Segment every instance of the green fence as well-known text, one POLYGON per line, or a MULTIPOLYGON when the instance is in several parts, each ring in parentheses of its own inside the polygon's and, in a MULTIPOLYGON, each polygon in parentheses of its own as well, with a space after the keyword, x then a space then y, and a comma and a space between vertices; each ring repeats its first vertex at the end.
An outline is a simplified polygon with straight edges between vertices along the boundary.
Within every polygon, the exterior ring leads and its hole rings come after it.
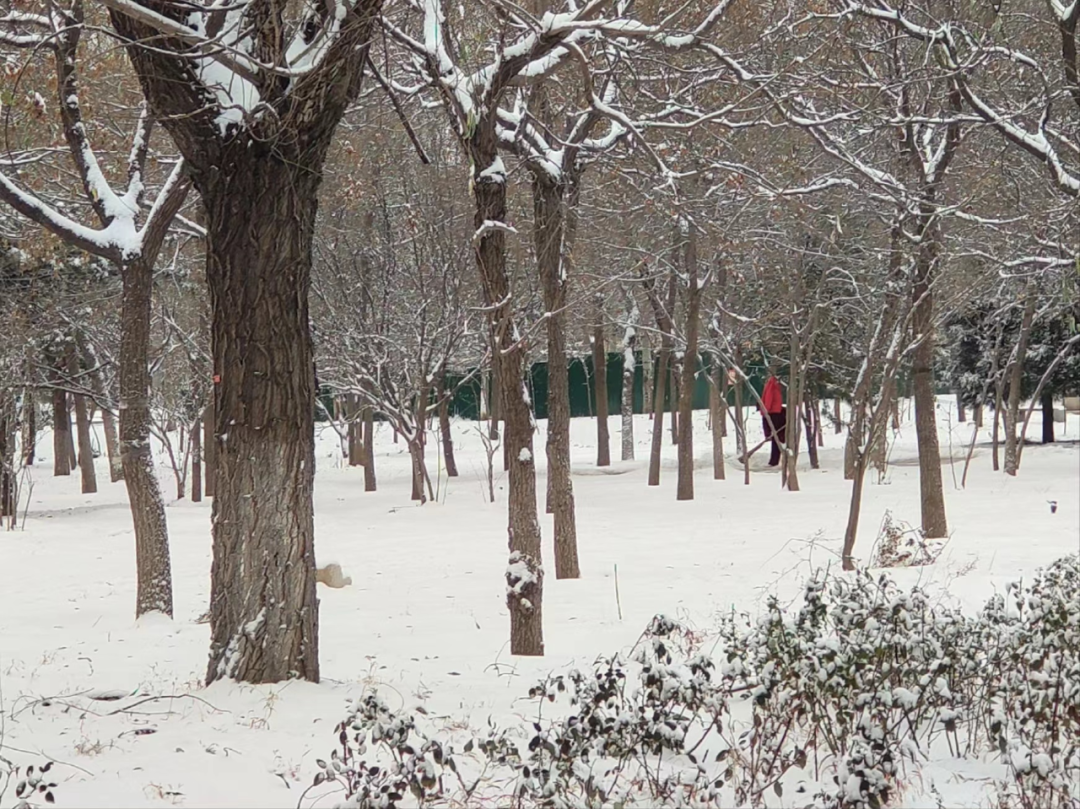
MULTIPOLYGON (((595 414, 595 377, 592 356, 570 359, 568 370, 571 417, 591 416, 595 414)), ((480 419, 481 379, 479 375, 462 384, 463 376, 448 377, 448 385, 457 389, 449 407, 451 414, 467 420, 480 419)), ((547 418, 548 367, 546 362, 536 362, 531 367, 528 382, 535 415, 539 419, 547 418)), ((608 410, 610 414, 620 413, 624 359, 621 352, 607 354, 608 410)), ((696 409, 707 409, 709 401, 709 385, 707 371, 712 362, 711 356, 705 355, 699 359, 692 406, 696 409)), ((644 413, 644 376, 641 353, 636 351, 633 399, 634 413, 644 413)), ((760 394, 763 388, 765 368, 758 366, 748 366, 747 371, 750 378, 749 384, 760 394)), ((754 400, 749 390, 744 390, 743 402, 751 405, 754 400)), ((728 391, 728 402, 734 404, 734 388, 728 391)), ((668 384, 665 401, 670 406, 671 388, 668 384)), ((658 364, 654 359, 654 379, 658 364)))

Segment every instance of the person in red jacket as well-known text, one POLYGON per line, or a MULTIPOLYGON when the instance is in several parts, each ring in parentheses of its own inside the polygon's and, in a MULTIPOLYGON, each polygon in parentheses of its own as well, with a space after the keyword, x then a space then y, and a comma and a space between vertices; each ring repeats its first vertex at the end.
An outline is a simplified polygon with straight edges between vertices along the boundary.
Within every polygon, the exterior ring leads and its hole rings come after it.
POLYGON ((763 417, 763 426, 765 438, 771 441, 771 449, 769 466, 774 467, 779 464, 781 456, 781 444, 786 441, 786 410, 784 406, 784 395, 780 383, 774 374, 770 373, 762 394, 761 408, 763 417))

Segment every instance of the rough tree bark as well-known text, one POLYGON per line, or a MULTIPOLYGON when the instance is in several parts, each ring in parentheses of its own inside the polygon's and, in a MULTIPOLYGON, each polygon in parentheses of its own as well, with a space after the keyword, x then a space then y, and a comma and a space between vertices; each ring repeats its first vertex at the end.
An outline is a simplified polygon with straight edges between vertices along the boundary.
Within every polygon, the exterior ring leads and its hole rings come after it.
POLYGON ((663 440, 666 384, 669 376, 673 342, 673 322, 670 314, 673 308, 675 288, 675 276, 673 272, 669 276, 667 306, 661 301, 654 278, 645 278, 644 285, 661 337, 661 346, 658 354, 657 369, 655 375, 655 389, 648 486, 658 486, 660 482, 661 454, 663 440))
MULTIPOLYGON (((258 683, 297 678, 318 681, 318 603, 316 598, 312 489, 314 469, 313 435, 314 367, 308 312, 312 244, 323 165, 337 125, 359 93, 371 36, 380 6, 379 0, 361 0, 340 8, 321 58, 299 76, 280 74, 261 65, 286 63, 291 33, 283 23, 284 7, 256 8, 249 22, 261 114, 223 127, 220 109, 189 58, 190 44, 153 27, 158 22, 122 3, 110 3, 111 22, 123 41, 150 107, 181 152, 206 214, 207 282, 210 294, 217 445, 210 608, 211 642, 207 681, 227 677, 258 683)), ((174 21, 189 14, 159 0, 136 3, 174 21)), ((209 17, 209 27, 222 21, 209 17)))
POLYGON ((643 414, 648 415, 651 421, 653 415, 654 403, 652 394, 655 370, 652 349, 652 342, 650 337, 646 332, 642 340, 641 356, 643 383, 643 414))
POLYGON ((348 424, 347 429, 347 438, 348 466, 361 466, 363 462, 362 424, 358 419, 360 412, 358 397, 354 394, 346 395, 345 412, 348 424))
POLYGON ((474 212, 474 252, 492 328, 496 375, 500 389, 500 405, 504 422, 504 455, 509 471, 508 526, 509 563, 506 572, 507 599, 511 626, 511 654, 543 656, 542 589, 544 572, 541 557, 541 537, 537 511, 532 414, 525 386, 525 346, 515 326, 512 291, 506 265, 505 229, 507 192, 505 175, 488 171, 498 164, 498 143, 493 117, 489 116, 478 124, 465 142, 473 168, 474 212))
POLYGON ((203 464, 201 419, 195 419, 190 428, 191 453, 192 463, 191 473, 192 477, 192 490, 191 499, 193 503, 201 502, 203 497, 203 464))
POLYGON ((742 458, 744 485, 750 485, 750 467, 748 451, 749 450, 745 415, 742 398, 743 389, 747 382, 741 371, 742 365, 741 346, 736 345, 733 359, 735 368, 740 370, 739 378, 736 380, 734 394, 736 439, 738 458, 742 458))
MULTIPOLYGON (((65 476, 70 475, 72 468, 70 462, 69 446, 70 422, 68 411, 67 392, 61 388, 54 387, 52 393, 54 476, 65 476)), ((59 385, 59 379, 54 384, 59 385)))
MULTIPOLYGON (((915 129, 910 127, 901 131, 901 153, 920 180, 921 186, 917 223, 918 242, 915 258, 911 326, 915 341, 912 357, 912 382, 920 473, 921 526, 924 537, 929 539, 946 537, 948 533, 937 426, 933 363, 935 347, 935 323, 934 284, 943 241, 939 212, 938 192, 961 141, 959 116, 964 102, 955 83, 947 91, 949 108, 956 116, 946 127, 945 135, 935 159, 929 164, 924 160, 924 146, 915 142, 915 129)), ((908 101, 904 96, 905 113, 908 101)))
POLYGON ((32 466, 35 459, 37 435, 37 403, 35 395, 31 389, 27 389, 24 393, 23 404, 24 411, 23 428, 23 456, 22 463, 26 466, 32 466))
POLYGON ((640 316, 636 301, 631 290, 627 288, 625 292, 627 303, 626 325, 622 345, 623 362, 622 367, 621 414, 621 461, 634 460, 635 455, 634 438, 634 386, 636 366, 635 348, 637 343, 637 325, 640 316))
POLYGON ((693 398, 697 368, 700 313, 702 290, 698 275, 697 248, 696 232, 692 223, 686 222, 687 232, 685 238, 685 267, 687 275, 687 300, 685 333, 686 345, 681 369, 682 373, 680 392, 678 428, 679 432, 678 443, 677 500, 692 500, 694 495, 693 398))
POLYGON ((73 471, 78 467, 77 453, 75 445, 76 429, 72 423, 73 397, 67 395, 66 410, 67 428, 65 433, 66 443, 66 449, 68 457, 68 466, 69 470, 73 471))
POLYGON ((1005 423, 1005 442, 1004 471, 1011 476, 1016 476, 1018 468, 1018 457, 1019 417, 1022 381, 1028 342, 1033 323, 1037 298, 1033 284, 1028 284, 1017 344, 1009 368, 1009 385, 1007 406, 1003 414, 1005 423))
POLYGON ((591 342, 593 363, 595 412, 597 428, 597 467, 610 466, 610 448, 606 345, 605 340, 602 300, 596 300, 596 315, 591 342))
POLYGON ((1042 435, 1041 440, 1043 444, 1054 443, 1055 439, 1053 394, 1049 392, 1045 392, 1041 395, 1042 427, 1042 435))
POLYGON ((820 433, 820 419, 817 402, 807 393, 804 398, 803 423, 807 441, 807 450, 811 468, 816 470, 820 468, 820 463, 818 453, 818 443, 817 439, 820 433))
POLYGON ((319 177, 307 167, 277 162, 240 143, 221 164, 223 168, 198 182, 207 214, 207 271, 212 307, 212 351, 214 360, 216 429, 219 439, 213 511, 214 557, 211 572, 211 650, 207 681, 227 677, 250 682, 275 682, 296 677, 319 680, 312 487, 314 466, 313 433, 314 370, 307 298, 319 177), (251 203, 237 206, 237 198, 251 203))
MULTIPOLYGON (((85 494, 97 492, 96 472, 90 432, 91 428, 86 397, 80 394, 73 394, 73 403, 75 412, 78 443, 78 463, 81 475, 81 492, 85 494)), ((80 373, 75 344, 69 341, 65 355, 68 376, 73 382, 79 378, 80 373)))
POLYGON ((458 477, 458 470, 456 464, 449 412, 450 397, 446 393, 446 369, 444 365, 438 375, 437 386, 437 394, 439 398, 438 414, 439 418, 439 426, 446 472, 448 477, 458 477))
MULTIPOLYGON (((683 359, 674 348, 669 361, 670 377, 669 381, 670 393, 668 398, 671 436, 671 445, 677 445, 679 440, 679 404, 681 400, 681 386, 680 381, 682 377, 683 365, 683 359)), ((674 318, 674 309, 672 311, 674 318)))
MULTIPOLYGON (((891 394, 895 389, 895 379, 903 354, 902 340, 907 331, 907 300, 894 292, 886 296, 866 353, 851 399, 851 416, 847 446, 851 454, 852 474, 852 490, 842 550, 842 566, 844 570, 853 570, 855 566, 853 555, 861 512, 864 481, 869 464, 869 450, 884 432, 891 407, 891 394), (873 394, 873 381, 879 362, 883 368, 879 382, 879 394, 875 406, 873 394)), ((892 233, 892 247, 889 260, 889 278, 898 280, 903 256, 900 247, 900 233, 898 225, 892 233)))
POLYGON ((545 172, 535 170, 532 189, 534 209, 534 247, 547 316, 546 331, 548 366, 548 426, 546 449, 548 470, 546 510, 553 515, 556 578, 578 578, 580 574, 576 530, 576 510, 571 475, 570 448, 570 411, 568 370, 566 358, 565 314, 568 292, 568 275, 566 268, 569 218, 573 217, 575 187, 560 183, 555 181, 545 172))
MULTIPOLYGON (((16 411, 14 399, 0 393, 0 518, 16 517, 17 484, 15 471, 18 465, 15 452, 16 420, 16 411)), ((4 520, 0 519, 0 528, 3 528, 4 520)), ((15 520, 10 520, 12 526, 15 520)))
POLYGON ((204 491, 205 496, 210 497, 215 496, 216 470, 216 442, 214 433, 215 429, 214 401, 213 390, 203 412, 203 436, 202 440, 205 482, 204 491))
MULTIPOLYGON (((912 355, 913 392, 920 473, 920 494, 922 531, 926 538, 942 538, 948 535, 936 416, 936 401, 934 390, 933 355, 935 350, 933 288, 934 273, 938 258, 940 230, 935 222, 919 228, 923 241, 919 248, 916 260, 916 274, 913 292, 913 306, 912 325, 917 342, 912 355)), ((936 216, 932 208, 922 214, 927 217, 936 216)))
POLYGON ((100 406, 110 472, 110 480, 115 483, 123 480, 123 472, 116 421, 112 410, 108 407, 109 401, 107 397, 100 367, 91 347, 81 333, 77 338, 83 365, 87 368, 93 394, 100 406))
POLYGON ((119 431, 121 459, 135 529, 137 577, 136 616, 157 611, 171 616, 173 612, 172 580, 165 509, 155 469, 150 439, 151 431, 149 353, 152 305, 153 263, 135 260, 122 268, 122 313, 119 380, 120 390, 119 431))
POLYGON ((370 406, 366 406, 363 410, 363 442, 365 449, 363 457, 364 481, 364 492, 373 492, 377 490, 377 484, 374 445, 374 409, 370 406))
POLYGON ((502 399, 500 379, 500 375, 497 367, 499 358, 493 351, 491 363, 492 367, 490 375, 489 412, 489 429, 488 436, 490 440, 495 441, 500 439, 499 423, 502 418, 502 399))
POLYGON ((427 502, 428 497, 425 493, 425 485, 428 480, 425 457, 426 439, 427 406, 430 396, 430 391, 429 387, 422 387, 417 395, 413 417, 413 429, 407 440, 408 447, 412 461, 412 499, 422 504, 427 502))
POLYGON ((726 476, 725 464, 723 450, 723 440, 725 429, 725 420, 723 415, 726 410, 726 400, 723 389, 723 380, 725 376, 718 360, 714 357, 712 362, 710 386, 710 414, 712 445, 713 471, 714 480, 724 480, 726 476))
POLYGON ((1000 471, 1000 434, 1002 409, 1004 398, 1004 383, 1003 379, 999 379, 995 384, 995 396, 993 420, 992 435, 992 467, 993 471, 1000 471))

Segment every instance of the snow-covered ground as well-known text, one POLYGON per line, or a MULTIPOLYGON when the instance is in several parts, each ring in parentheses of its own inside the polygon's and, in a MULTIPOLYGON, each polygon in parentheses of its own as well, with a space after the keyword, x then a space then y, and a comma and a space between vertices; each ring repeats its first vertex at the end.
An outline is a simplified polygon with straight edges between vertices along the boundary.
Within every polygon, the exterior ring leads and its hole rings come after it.
MULTIPOLYGON (((419 506, 409 502, 409 456, 383 426, 377 436, 379 492, 364 494, 361 469, 342 467, 337 438, 329 428, 319 433, 316 487, 316 549, 320 562, 339 561, 354 585, 335 591, 320 586, 322 684, 298 682, 256 687, 228 682, 202 688, 210 629, 196 620, 207 609, 210 565, 210 503, 170 502, 168 506, 177 617, 134 620, 135 586, 133 535, 123 484, 109 484, 105 459, 98 460, 99 494, 80 495, 78 476, 52 478, 49 436, 41 436, 26 524, 0 535, 0 755, 21 764, 53 759, 59 806, 294 806, 335 743, 334 725, 345 717, 347 699, 375 686, 396 707, 420 704, 451 728, 511 722, 523 709, 520 699, 541 675, 630 647, 654 614, 666 613, 708 631, 719 612, 757 609, 768 592, 795 593, 813 566, 836 565, 850 490, 842 475, 842 437, 827 431, 820 470, 810 470, 803 451, 798 494, 780 490, 778 473, 764 469, 765 451, 754 456, 752 483, 745 487, 730 438, 727 481, 713 481, 704 413, 696 413, 696 500, 676 503, 674 448, 666 440, 662 486, 646 487, 649 421, 636 418, 638 460, 595 469, 595 423, 581 418, 571 427, 582 579, 544 582, 546 658, 522 659, 509 656, 503 573, 506 565, 505 480, 499 471, 497 503, 486 502, 485 457, 474 423, 454 423, 460 478, 440 481, 440 502, 419 506), (93 692, 119 692, 129 696, 118 702, 90 700, 93 692)), ((958 424, 947 400, 941 399, 939 418, 951 539, 936 565, 894 573, 901 582, 920 581, 967 606, 978 608, 994 589, 1080 547, 1080 420, 1072 415, 1061 444, 1026 448, 1018 478, 991 472, 987 433, 981 434, 965 490, 958 487, 971 424, 958 424)), ((919 504, 914 429, 908 409, 885 482, 867 479, 857 556, 867 560, 886 509, 898 520, 919 524, 919 504)), ((926 768, 949 803, 979 802, 979 790, 966 788, 961 772, 926 768)), ((540 493, 544 486, 543 423, 536 438, 540 493)), ((618 416, 611 418, 612 455, 619 457, 618 416)), ((545 560, 552 559, 550 517, 545 519, 545 560)), ((175 491, 170 470, 160 467, 163 491, 175 491)), ((1029 435, 1039 435, 1037 413, 1029 435)))

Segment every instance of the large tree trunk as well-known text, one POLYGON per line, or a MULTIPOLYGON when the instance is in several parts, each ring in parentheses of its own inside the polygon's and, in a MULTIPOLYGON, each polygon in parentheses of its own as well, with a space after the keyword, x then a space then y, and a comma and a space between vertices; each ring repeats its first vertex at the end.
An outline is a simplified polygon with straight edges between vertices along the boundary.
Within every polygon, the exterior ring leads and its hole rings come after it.
MULTIPOLYGON (((801 421, 800 410, 802 405, 806 368, 809 364, 810 346, 804 344, 804 337, 800 329, 793 325, 790 340, 789 382, 787 404, 786 429, 784 437, 784 450, 782 458, 782 481, 789 491, 796 492, 801 490, 798 475, 798 459, 801 436, 801 421)), ((810 324, 810 341, 813 335, 812 324, 810 324)))
MULTIPOLYGON (((0 518, 16 516, 17 489, 16 472, 18 464, 15 451, 16 421, 16 409, 14 400, 0 393, 0 518)), ((0 520, 0 530, 4 527, 4 520, 0 520)), ((12 519, 9 524, 15 524, 12 519)))
MULTIPOLYGON (((73 397, 78 441, 78 463, 81 474, 81 490, 83 494, 97 493, 96 472, 90 432, 91 428, 86 397, 76 393, 73 397)), ((66 349, 66 362, 69 376, 73 381, 79 377, 79 366, 74 343, 69 343, 66 349)))
POLYGON ((447 394, 446 387, 446 370, 444 366, 439 373, 437 383, 437 394, 439 398, 438 414, 439 418, 439 426, 446 472, 448 477, 458 477, 458 471, 454 451, 449 410, 450 398, 447 394))
POLYGON ((1000 471, 1000 437, 1001 415, 1003 400, 1003 384, 1000 382, 996 384, 995 397, 994 415, 992 431, 992 467, 993 471, 1000 471))
POLYGON ((1042 444, 1055 443, 1054 411, 1053 402, 1053 394, 1049 392, 1044 392, 1041 396, 1042 424, 1042 444))
POLYGON ((202 432, 200 421, 198 418, 190 427, 191 454, 192 462, 191 473, 192 477, 191 498, 193 503, 201 502, 203 495, 203 457, 201 436, 202 432))
POLYGON ((364 492, 373 492, 377 490, 374 444, 374 408, 369 405, 363 408, 363 424, 364 428, 363 439, 365 450, 363 457, 364 481, 364 492))
POLYGON ((726 370, 720 363, 719 356, 714 361, 717 365, 719 377, 718 381, 719 385, 719 406, 720 436, 724 438, 728 437, 728 395, 729 385, 728 376, 726 370))
MULTIPOLYGON (((663 441, 666 383, 671 351, 665 344, 660 350, 658 357, 658 366, 655 376, 655 382, 656 386, 653 410, 653 420, 648 481, 648 486, 658 486, 660 482, 661 454, 663 441)), ((666 334, 662 339, 665 343, 668 338, 666 334)))
POLYGON ((122 305, 121 320, 119 432, 121 457, 134 527, 136 549, 137 587, 136 616, 153 611, 173 615, 172 579, 165 509, 154 465, 150 434, 151 425, 149 356, 152 300, 152 267, 142 262, 134 262, 122 268, 122 305))
POLYGON ((110 410, 100 367, 88 342, 80 335, 78 339, 81 357, 90 379, 92 390, 100 406, 103 428, 110 471, 110 481, 115 483, 123 480, 123 471, 116 422, 113 412, 110 410))
POLYGON ((546 330, 548 365, 548 427, 546 443, 547 471, 547 511, 553 515, 556 578, 579 578, 580 572, 576 532, 576 509, 571 477, 569 384, 565 342, 565 310, 568 293, 567 253, 567 228, 573 226, 567 220, 572 217, 573 190, 557 184, 538 172, 533 182, 534 222, 534 246, 547 317, 546 330))
POLYGON ((655 371, 652 350, 652 340, 646 333, 642 340, 642 354, 641 358, 643 382, 643 414, 647 414, 652 419, 654 403, 652 394, 655 371))
POLYGON ((418 501, 422 504, 427 502, 429 495, 433 498, 433 492, 425 493, 425 485, 429 479, 426 467, 426 443, 427 409, 430 398, 430 389, 426 386, 421 388, 416 398, 413 414, 413 429, 408 443, 410 454, 412 458, 413 478, 413 499, 418 501))
POLYGON ((422 439, 418 437, 407 442, 411 461, 411 478, 412 484, 411 499, 422 504, 426 503, 427 499, 425 492, 424 448, 422 439))
POLYGON ((506 266, 505 230, 507 193, 505 175, 492 175, 488 169, 496 164, 498 152, 493 116, 477 127, 467 143, 473 169, 475 252, 484 298, 493 330, 497 377, 501 395, 499 403, 504 421, 505 460, 509 470, 508 527, 509 563, 506 572, 507 598, 511 627, 511 653, 519 655, 543 655, 542 598, 543 570, 541 556, 541 535, 537 512, 532 414, 525 387, 526 355, 514 323, 514 304, 522 302, 513 296, 506 266))
POLYGON ((671 443, 677 446, 679 438, 679 404, 681 400, 681 393, 680 382, 682 375, 683 361, 674 350, 669 360, 670 376, 669 384, 670 388, 670 394, 668 398, 671 436, 671 443))
POLYGON ((842 569, 847 570, 854 570, 855 566, 853 554, 861 512, 862 498, 867 461, 865 452, 858 452, 854 460, 851 478, 852 482, 852 489, 849 504, 849 512, 844 535, 842 550, 842 569))
POLYGON ((742 459, 743 469, 744 485, 750 485, 750 476, 749 451, 746 420, 743 407, 742 394, 747 381, 742 371, 742 363, 741 348, 736 345, 733 358, 734 366, 740 372, 735 382, 734 395, 736 442, 737 456, 742 459))
POLYGON ((1004 472, 1011 476, 1016 476, 1018 468, 1018 460, 1019 416, 1023 371, 1026 360, 1027 347, 1034 316, 1036 301, 1033 285, 1029 284, 1019 332, 1017 345, 1009 369, 1009 391, 1007 407, 1004 414, 1006 431, 1005 440, 1004 472))
POLYGON ((35 394, 31 389, 27 389, 24 394, 23 403, 24 416, 23 423, 23 456, 22 463, 26 466, 32 466, 35 458, 37 435, 37 402, 35 394))
POLYGON ((70 437, 70 420, 68 412, 67 392, 62 388, 54 387, 52 392, 54 476, 65 476, 70 475, 72 468, 69 449, 70 437))
POLYGON ((678 426, 679 430, 678 441, 677 500, 692 500, 694 495, 693 396, 697 369, 701 290, 698 280, 696 231, 687 222, 689 230, 685 242, 685 264, 688 278, 686 320, 686 346, 681 369, 682 375, 680 394, 678 426))
POLYGON ((622 345, 623 355, 621 401, 620 413, 621 417, 621 460, 625 461, 634 460, 635 455, 634 438, 634 386, 636 366, 635 349, 637 341, 637 323, 639 312, 632 293, 627 290, 627 321, 622 345))
POLYGON ((713 474, 715 480, 724 480, 726 476, 725 464, 723 450, 723 439, 725 431, 725 420, 726 402, 723 392, 723 379, 727 377, 720 366, 718 359, 714 357, 712 361, 710 392, 710 421, 712 442, 713 474))
POLYGON ((804 398, 804 406, 803 421, 807 442, 807 450, 811 468, 816 470, 820 468, 818 453, 818 443, 817 439, 820 433, 820 416, 816 401, 807 394, 804 398))
POLYGON ((66 410, 67 428, 65 432, 66 444, 66 448, 68 456, 68 468, 73 471, 77 468, 78 464, 75 442, 76 430, 73 426, 72 422, 73 400, 69 393, 66 403, 66 410))
POLYGON ((115 483, 123 480, 123 468, 120 456, 119 439, 116 420, 113 414, 108 408, 103 406, 101 410, 102 422, 110 473, 110 481, 115 483))
MULTIPOLYGON (((662 301, 654 279, 646 279, 645 288, 661 337, 661 344, 655 377, 656 388, 653 408, 654 412, 648 480, 648 485, 657 486, 660 482, 661 454, 663 439, 666 385, 672 373, 671 367, 674 342, 674 324, 671 314, 674 310, 676 291, 676 276, 674 272, 668 274, 667 301, 662 301)), ((674 391, 672 391, 672 401, 674 404, 674 391)))
POLYGON ((500 377, 497 367, 499 358, 494 351, 491 360, 492 368, 490 376, 489 415, 490 420, 488 436, 490 440, 495 441, 500 439, 499 423, 502 418, 502 401, 500 377))
POLYGON ((912 370, 916 428, 920 473, 921 520, 923 534, 927 539, 947 537, 948 533, 944 499, 940 451, 936 423, 933 363, 935 341, 934 336, 933 273, 937 258, 937 243, 940 235, 936 226, 932 225, 921 229, 922 240, 916 262, 916 278, 913 287, 913 304, 912 327, 917 343, 912 355, 912 370))
POLYGON ((602 467, 610 466, 610 448, 607 368, 607 356, 604 331, 602 306, 597 305, 597 317, 592 336, 592 354, 593 360, 595 411, 597 426, 597 466, 602 467))
POLYGON ((308 310, 312 241, 321 161, 301 166, 263 156, 241 139, 218 174, 197 179, 207 215, 207 274, 212 310, 212 351, 216 384, 215 409, 218 445, 213 513, 213 560, 211 572, 211 646, 207 681, 229 678, 262 684, 296 678, 319 681, 318 608, 316 590, 312 493, 314 466, 314 365, 308 310))
POLYGON ((205 479, 204 494, 208 497, 215 497, 216 471, 216 451, 215 428, 216 421, 214 411, 214 389, 211 389, 211 395, 203 411, 203 436, 202 440, 204 473, 205 479))
POLYGON ((363 424, 359 421, 360 409, 358 398, 355 394, 348 394, 346 398, 345 414, 347 421, 347 438, 348 466, 363 466, 363 445, 362 434, 363 424))

